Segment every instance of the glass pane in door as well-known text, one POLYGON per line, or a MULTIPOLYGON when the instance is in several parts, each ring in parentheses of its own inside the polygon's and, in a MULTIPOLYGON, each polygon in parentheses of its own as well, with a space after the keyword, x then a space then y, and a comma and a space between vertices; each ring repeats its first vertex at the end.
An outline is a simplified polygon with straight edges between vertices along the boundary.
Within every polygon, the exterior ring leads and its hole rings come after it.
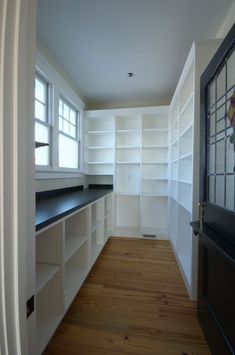
POLYGON ((233 50, 226 59, 224 64, 207 87, 207 175, 207 201, 217 206, 235 211, 235 197, 234 193, 235 179, 235 92, 235 50, 233 50))

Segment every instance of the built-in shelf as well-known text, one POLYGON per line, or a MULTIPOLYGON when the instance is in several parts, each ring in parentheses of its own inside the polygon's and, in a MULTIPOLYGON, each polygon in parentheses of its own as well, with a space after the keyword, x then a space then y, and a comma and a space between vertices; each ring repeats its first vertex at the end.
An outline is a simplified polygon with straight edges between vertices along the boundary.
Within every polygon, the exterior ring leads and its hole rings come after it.
POLYGON ((65 239, 65 261, 67 261, 82 245, 88 238, 88 236, 82 236, 74 234, 66 234, 65 239))
POLYGON ((50 280, 59 270, 59 267, 60 266, 47 263, 36 263, 36 292, 38 293, 50 280))
POLYGON ((192 153, 191 152, 186 154, 185 154, 179 157, 180 160, 185 159, 191 159, 192 157, 192 153))
POLYGON ((86 132, 90 135, 93 135, 102 134, 100 135, 104 134, 108 134, 113 133, 113 130, 96 130, 94 131, 90 130, 86 132))

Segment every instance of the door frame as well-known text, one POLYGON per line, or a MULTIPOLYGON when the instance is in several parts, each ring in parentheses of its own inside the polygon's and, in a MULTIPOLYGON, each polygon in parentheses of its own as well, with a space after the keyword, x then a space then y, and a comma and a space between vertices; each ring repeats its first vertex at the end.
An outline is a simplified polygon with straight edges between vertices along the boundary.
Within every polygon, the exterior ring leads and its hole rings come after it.
POLYGON ((21 355, 26 355, 34 352, 30 348, 30 340, 28 336, 28 328, 31 321, 26 314, 26 302, 34 293, 35 271, 35 248, 34 233, 35 229, 34 214, 34 147, 33 108, 34 63, 36 24, 36 0, 2 0, 0 4, 0 144, 0 329, 1 333, 0 350, 2 355, 16 354, 21 355))

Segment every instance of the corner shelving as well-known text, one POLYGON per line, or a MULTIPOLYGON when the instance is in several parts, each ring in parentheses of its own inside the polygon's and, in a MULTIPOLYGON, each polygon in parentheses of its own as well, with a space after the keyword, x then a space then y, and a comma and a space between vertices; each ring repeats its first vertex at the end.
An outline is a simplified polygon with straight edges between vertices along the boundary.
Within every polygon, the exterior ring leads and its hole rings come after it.
POLYGON ((190 225, 190 221, 198 219, 199 183, 199 143, 200 129, 199 125, 200 109, 200 76, 212 56, 218 47, 219 41, 215 40, 200 44, 193 44, 175 92, 170 106, 171 156, 170 171, 171 169, 169 221, 171 221, 169 232, 176 258, 185 281, 185 284, 192 299, 196 299, 197 295, 197 276, 194 272, 198 268, 193 264, 197 258, 197 248, 196 243, 192 237, 192 231, 190 225))

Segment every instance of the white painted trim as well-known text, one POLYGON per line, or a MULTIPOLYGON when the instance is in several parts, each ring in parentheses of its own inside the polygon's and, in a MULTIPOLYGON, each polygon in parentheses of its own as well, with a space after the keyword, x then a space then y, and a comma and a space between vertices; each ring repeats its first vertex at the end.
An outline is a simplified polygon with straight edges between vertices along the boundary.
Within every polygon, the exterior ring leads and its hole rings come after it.
POLYGON ((26 312, 26 301, 34 292, 34 266, 35 262, 34 253, 34 187, 33 154, 34 150, 32 117, 33 111, 33 90, 34 56, 36 24, 36 0, 4 0, 1 6, 2 22, 1 26, 0 87, 0 153, 1 157, 0 182, 1 193, 0 198, 0 232, 1 254, 0 274, 1 280, 0 310, 1 316, 0 324, 1 330, 1 355, 7 355, 14 354, 21 355, 34 354, 32 347, 29 351, 28 330, 26 312), (4 328, 2 333, 2 325, 4 321, 4 328))

